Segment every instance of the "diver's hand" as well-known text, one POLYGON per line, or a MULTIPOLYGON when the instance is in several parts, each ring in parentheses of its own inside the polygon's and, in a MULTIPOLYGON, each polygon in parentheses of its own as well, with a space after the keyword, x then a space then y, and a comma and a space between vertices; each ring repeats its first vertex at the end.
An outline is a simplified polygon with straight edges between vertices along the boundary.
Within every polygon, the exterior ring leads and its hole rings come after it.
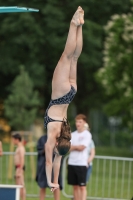
POLYGON ((51 188, 51 192, 53 192, 57 189, 59 189, 59 184, 54 183, 50 183, 49 186, 51 188))

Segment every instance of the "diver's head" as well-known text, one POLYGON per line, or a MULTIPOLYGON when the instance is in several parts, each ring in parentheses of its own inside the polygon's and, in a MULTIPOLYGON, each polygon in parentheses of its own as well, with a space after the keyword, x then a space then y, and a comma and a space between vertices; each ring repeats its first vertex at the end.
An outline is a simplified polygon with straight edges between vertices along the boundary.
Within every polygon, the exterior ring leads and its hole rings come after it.
POLYGON ((60 137, 57 138, 57 145, 56 147, 58 151, 59 155, 64 155, 68 153, 70 149, 71 144, 70 139, 71 141, 71 133, 70 126, 68 122, 69 121, 65 121, 63 120, 61 128, 60 137))

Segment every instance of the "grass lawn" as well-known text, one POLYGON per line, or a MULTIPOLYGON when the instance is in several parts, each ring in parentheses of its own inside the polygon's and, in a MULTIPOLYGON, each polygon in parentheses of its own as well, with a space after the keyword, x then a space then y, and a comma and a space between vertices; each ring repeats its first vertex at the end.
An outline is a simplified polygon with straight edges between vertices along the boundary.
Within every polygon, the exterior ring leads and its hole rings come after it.
MULTIPOLYGON (((92 197, 102 197, 111 198, 130 199, 133 195, 132 191, 133 181, 133 164, 132 162, 124 161, 115 161, 94 159, 93 168, 93 172, 89 182, 87 186, 88 195, 92 197), (130 178, 129 180, 129 176, 130 174, 130 178)), ((39 191, 39 189, 35 181, 36 165, 36 156, 26 156, 26 163, 25 180, 26 184, 27 194, 31 194, 38 195, 39 191)), ((14 175, 14 169, 12 161, 12 156, 8 156, 6 155, 1 158, 0 159, 0 184, 14 184, 13 173, 14 175)), ((114 149, 102 147, 97 147, 96 150, 97 155, 117 156, 122 157, 133 157, 133 153, 130 150, 126 149, 114 148, 114 149)), ((72 187, 65 184, 64 188, 66 193, 70 195, 72 195, 72 187)), ((4 151, 9 151, 9 145, 5 144, 3 147, 4 151)), ((61 193, 61 200, 66 200, 69 198, 64 197, 61 193)), ((39 198, 27 197, 28 200, 33 200, 33 199, 37 200, 39 198)), ((51 194, 49 189, 47 189, 47 194, 51 194)), ((47 199, 51 200, 54 198, 49 198, 47 199)), ((66 169, 66 173, 67 175, 67 171, 66 169)))

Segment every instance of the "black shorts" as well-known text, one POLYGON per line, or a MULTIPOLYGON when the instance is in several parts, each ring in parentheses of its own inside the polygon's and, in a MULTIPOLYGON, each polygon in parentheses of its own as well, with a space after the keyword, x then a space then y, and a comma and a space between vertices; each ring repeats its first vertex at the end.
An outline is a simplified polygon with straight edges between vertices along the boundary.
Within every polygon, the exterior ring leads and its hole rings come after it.
POLYGON ((73 185, 85 186, 86 185, 86 181, 87 167, 85 166, 78 166, 68 165, 68 184, 73 185))

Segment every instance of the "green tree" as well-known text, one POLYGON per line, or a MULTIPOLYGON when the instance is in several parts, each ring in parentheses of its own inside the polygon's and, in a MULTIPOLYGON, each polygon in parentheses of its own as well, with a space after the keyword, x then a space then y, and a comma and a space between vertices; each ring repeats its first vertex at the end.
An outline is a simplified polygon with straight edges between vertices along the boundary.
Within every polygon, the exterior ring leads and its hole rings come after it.
POLYGON ((107 34, 106 39, 104 45, 104 55, 103 59, 104 63, 103 67, 99 71, 97 76, 99 80, 102 84, 108 97, 108 101, 105 106, 105 109, 108 115, 121 116, 123 120, 124 125, 126 125, 132 129, 133 117, 133 47, 133 13, 131 12, 127 14, 117 15, 113 15, 105 28, 107 34))
POLYGON ((89 109, 98 107, 102 101, 103 97, 101 87, 96 81, 94 76, 96 72, 102 65, 102 52, 104 35, 103 28, 110 16, 115 13, 128 12, 130 4, 129 0, 125 0, 123 5, 123 0, 104 0, 100 1, 94 0, 75 0, 71 1, 67 0, 62 1, 56 0, 50 0, 42 1, 32 0, 32 2, 24 0, 23 3, 19 3, 15 0, 1 0, 1 5, 15 5, 39 8, 39 13, 19 13, 1 14, 0 17, 1 24, 0 39, 0 54, 1 58, 0 67, 0 85, 3 85, 0 94, 1 98, 5 99, 9 93, 4 90, 11 83, 15 76, 19 73, 18 66, 22 64, 26 67, 26 69, 34 83, 35 87, 39 91, 40 95, 44 102, 44 108, 46 108, 51 94, 51 81, 54 69, 64 48, 65 43, 71 18, 76 9, 80 4, 85 10, 85 24, 83 29, 84 39, 84 45, 82 53, 78 63, 78 92, 74 100, 77 112, 83 112, 87 114, 89 109))
POLYGON ((37 111, 37 107, 39 104, 38 94, 37 92, 33 90, 33 83, 28 74, 24 69, 25 68, 21 67, 20 73, 14 80, 9 89, 10 93, 4 105, 5 107, 5 113, 7 117, 9 120, 10 125, 14 128, 18 130, 28 130, 30 125, 33 123, 36 117, 37 111))

